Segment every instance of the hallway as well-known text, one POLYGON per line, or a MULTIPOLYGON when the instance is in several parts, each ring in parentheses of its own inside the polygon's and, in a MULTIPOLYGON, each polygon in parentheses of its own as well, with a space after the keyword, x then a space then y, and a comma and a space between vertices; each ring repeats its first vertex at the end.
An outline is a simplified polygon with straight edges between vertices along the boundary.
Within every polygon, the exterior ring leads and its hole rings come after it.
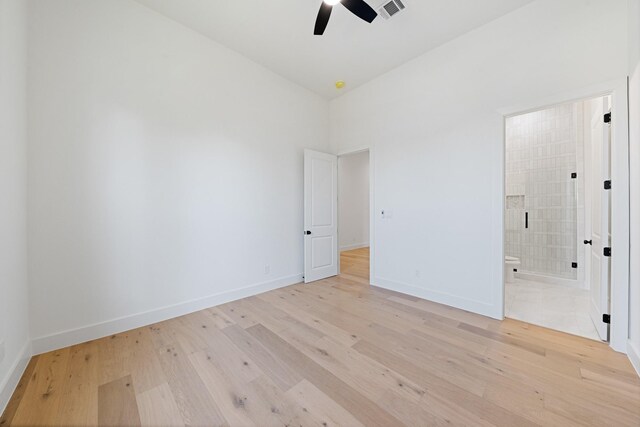
POLYGON ((368 247, 352 250, 340 252, 340 272, 341 276, 357 281, 363 284, 369 284, 370 274, 370 248, 368 247))

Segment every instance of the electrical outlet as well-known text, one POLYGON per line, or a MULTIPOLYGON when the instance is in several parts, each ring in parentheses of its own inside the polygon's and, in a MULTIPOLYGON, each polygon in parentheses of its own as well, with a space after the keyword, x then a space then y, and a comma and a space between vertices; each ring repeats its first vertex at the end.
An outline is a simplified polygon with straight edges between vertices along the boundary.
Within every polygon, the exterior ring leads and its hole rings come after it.
POLYGON ((393 212, 389 210, 381 210, 381 215, 382 219, 391 219, 393 216, 393 212))
POLYGON ((270 266, 268 265, 267 264, 264 268, 264 274, 266 275, 270 274, 270 266))
POLYGON ((4 360, 5 356, 5 344, 3 340, 1 343, 0 341, 0 363, 4 360))
POLYGON ((420 278, 420 270, 416 270, 415 272, 415 276, 416 278, 420 278))

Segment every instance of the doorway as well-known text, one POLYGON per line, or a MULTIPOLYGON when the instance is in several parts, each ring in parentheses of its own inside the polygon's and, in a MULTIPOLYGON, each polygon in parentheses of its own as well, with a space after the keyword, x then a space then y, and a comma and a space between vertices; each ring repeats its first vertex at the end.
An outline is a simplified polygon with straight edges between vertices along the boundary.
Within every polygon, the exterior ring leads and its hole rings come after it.
POLYGON ((337 155, 310 150, 304 150, 304 267, 303 279, 306 284, 338 275, 342 267, 342 276, 369 285, 373 272, 375 252, 373 218, 373 173, 372 166, 373 150, 369 147, 337 155), (339 222, 339 204, 342 218, 339 222))
POLYGON ((345 154, 338 157, 338 231, 340 274, 344 277, 368 284, 370 284, 370 154, 368 150, 345 154))
POLYGON ((506 145, 505 150, 505 313, 507 317, 591 339, 606 341, 610 338, 606 317, 610 312, 610 259, 605 254, 611 243, 611 193, 602 184, 611 177, 611 96, 601 96, 507 117, 505 124, 506 145))

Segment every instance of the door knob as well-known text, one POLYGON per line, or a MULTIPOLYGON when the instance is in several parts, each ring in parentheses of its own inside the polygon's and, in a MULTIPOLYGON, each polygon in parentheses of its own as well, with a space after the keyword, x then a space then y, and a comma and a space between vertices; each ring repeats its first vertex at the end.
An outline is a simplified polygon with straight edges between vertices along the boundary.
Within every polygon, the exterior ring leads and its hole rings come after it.
POLYGON ((306 230, 304 234, 307 235, 311 235, 312 233, 310 232, 312 231, 306 230))
POLYGON ((587 245, 592 245, 593 243, 593 241, 591 240, 584 240, 584 244, 586 245, 589 244, 587 245))

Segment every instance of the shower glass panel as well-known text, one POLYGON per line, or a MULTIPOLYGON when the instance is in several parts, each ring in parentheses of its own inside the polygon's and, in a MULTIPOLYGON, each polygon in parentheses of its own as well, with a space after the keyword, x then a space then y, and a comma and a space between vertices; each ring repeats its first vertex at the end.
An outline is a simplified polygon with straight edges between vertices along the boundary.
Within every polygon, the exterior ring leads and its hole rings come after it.
POLYGON ((583 103, 556 106, 548 109, 508 118, 506 126, 506 212, 505 216, 506 234, 506 255, 521 258, 520 272, 576 280, 578 255, 577 245, 578 181, 578 152, 583 140, 583 103))

